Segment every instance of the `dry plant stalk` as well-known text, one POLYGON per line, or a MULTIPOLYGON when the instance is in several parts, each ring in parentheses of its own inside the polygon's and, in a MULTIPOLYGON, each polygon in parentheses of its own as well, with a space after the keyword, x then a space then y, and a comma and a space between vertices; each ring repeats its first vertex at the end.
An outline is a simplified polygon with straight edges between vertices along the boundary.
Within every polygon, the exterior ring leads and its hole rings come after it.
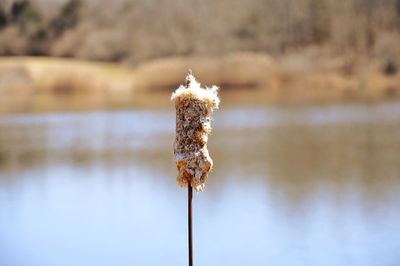
POLYGON ((176 138, 174 144, 174 150, 175 160, 179 174, 177 180, 181 187, 185 187, 189 184, 198 192, 203 190, 207 177, 213 166, 213 162, 208 152, 207 147, 208 136, 211 131, 210 116, 214 109, 217 109, 219 105, 219 99, 217 93, 218 87, 214 86, 210 88, 201 88, 199 84, 195 79, 190 70, 186 80, 186 86, 181 85, 172 95, 171 100, 175 102, 176 114, 176 138))

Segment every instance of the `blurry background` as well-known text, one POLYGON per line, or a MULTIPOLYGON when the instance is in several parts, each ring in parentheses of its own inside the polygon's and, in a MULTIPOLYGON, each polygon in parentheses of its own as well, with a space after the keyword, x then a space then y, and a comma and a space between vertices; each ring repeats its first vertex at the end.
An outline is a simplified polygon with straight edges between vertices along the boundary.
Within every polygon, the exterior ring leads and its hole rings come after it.
POLYGON ((400 104, 400 0, 219 0, 162 1, 146 0, 1 0, 0 7, 0 266, 107 265, 187 265, 187 191, 178 187, 172 148, 175 126, 175 112, 169 96, 183 81, 190 68, 202 85, 220 85, 221 109, 215 112, 209 147, 215 166, 204 191, 194 198, 194 223, 195 265, 398 265, 400 261, 400 104))

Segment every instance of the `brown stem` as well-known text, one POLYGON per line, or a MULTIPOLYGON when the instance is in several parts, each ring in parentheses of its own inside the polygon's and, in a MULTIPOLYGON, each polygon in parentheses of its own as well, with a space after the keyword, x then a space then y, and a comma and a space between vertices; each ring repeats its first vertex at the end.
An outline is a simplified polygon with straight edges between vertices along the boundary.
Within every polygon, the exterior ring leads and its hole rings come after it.
POLYGON ((192 221, 193 211, 192 213, 193 193, 192 188, 189 182, 188 187, 188 234, 189 254, 189 266, 193 266, 193 236, 192 225, 192 221))

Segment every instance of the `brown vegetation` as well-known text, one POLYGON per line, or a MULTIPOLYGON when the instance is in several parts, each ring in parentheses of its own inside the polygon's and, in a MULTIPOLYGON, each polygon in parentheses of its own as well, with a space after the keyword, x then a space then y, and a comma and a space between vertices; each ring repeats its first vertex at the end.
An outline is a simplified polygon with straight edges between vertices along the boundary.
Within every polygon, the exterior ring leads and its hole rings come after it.
POLYGON ((132 105, 133 93, 133 80, 135 76, 132 69, 119 65, 107 63, 94 63, 70 59, 41 58, 23 57, 7 57, 0 60, 0 112, 42 111, 57 110, 91 109, 120 107, 132 105))
POLYGON ((355 100, 371 100, 394 99, 400 98, 400 74, 392 61, 371 59, 367 62, 360 60, 351 60, 350 56, 332 57, 322 54, 320 49, 311 48, 300 53, 288 54, 275 59, 264 54, 250 53, 238 53, 220 57, 207 58, 189 57, 177 57, 158 59, 142 65, 136 68, 135 89, 153 92, 164 91, 170 92, 177 87, 186 69, 192 68, 204 85, 216 84, 221 87, 222 98, 227 102, 256 103, 280 103, 333 102, 355 100), (158 79, 151 78, 157 75, 158 79))
POLYGON ((63 110, 133 107, 138 106, 153 107, 170 106, 168 99, 170 93, 178 87, 187 70, 191 68, 205 86, 215 84, 221 87, 223 104, 308 103, 317 103, 395 99, 400 99, 400 72, 390 61, 372 60, 367 63, 351 61, 345 56, 335 58, 325 57, 317 50, 310 49, 300 54, 289 54, 276 59, 267 55, 247 52, 232 54, 221 57, 173 57, 154 60, 134 68, 108 63, 95 63, 69 59, 18 57, 9 57, 0 59, 0 112, 63 110))
POLYGON ((334 101, 392 99, 400 97, 400 0, 348 0, 344 1, 326 0, 256 0, 243 1, 235 0, 190 0, 186 1, 126 0, 103 1, 97 0, 22 0, 0 1, 0 55, 41 55, 73 58, 77 60, 40 58, 8 57, 0 59, 0 109, 4 111, 23 110, 41 110, 116 107, 139 105, 149 101, 141 100, 151 95, 153 105, 158 106, 165 101, 165 94, 177 88, 188 69, 192 69, 203 85, 217 84, 222 87, 221 93, 225 103, 330 102, 334 101), (87 60, 120 62, 121 64, 88 63, 87 60))
MULTIPOLYGON (((250 51, 270 54, 275 57, 317 45, 324 49, 328 48, 332 56, 352 53, 358 56, 370 56, 383 35, 389 35, 395 40, 399 39, 400 19, 400 0, 348 0, 344 1, 326 0, 253 0, 246 1, 234 0, 190 0, 186 1, 126 0, 103 1, 97 0, 13 0, 0 2, 0 55, 47 55, 107 61, 120 61, 136 64, 152 59, 169 56, 222 56, 239 51, 250 51)), ((400 46, 400 42, 394 42, 393 46, 400 46)))

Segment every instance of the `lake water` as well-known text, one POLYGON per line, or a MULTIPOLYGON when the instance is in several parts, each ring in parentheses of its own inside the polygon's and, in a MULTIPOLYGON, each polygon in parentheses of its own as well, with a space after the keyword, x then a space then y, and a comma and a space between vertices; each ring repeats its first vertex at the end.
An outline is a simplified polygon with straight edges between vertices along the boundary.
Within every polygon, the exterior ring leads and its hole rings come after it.
MULTIPOLYGON (((229 108, 216 111, 209 146, 215 167, 206 184, 205 191, 194 196, 194 265, 357 265, 400 265, 400 103, 377 104, 367 104, 305 107, 229 108)), ((0 266, 18 266, 187 265, 187 189, 179 188, 175 180, 176 172, 172 154, 175 122, 174 110, 155 110, 12 115, 0 117, 0 266)))

